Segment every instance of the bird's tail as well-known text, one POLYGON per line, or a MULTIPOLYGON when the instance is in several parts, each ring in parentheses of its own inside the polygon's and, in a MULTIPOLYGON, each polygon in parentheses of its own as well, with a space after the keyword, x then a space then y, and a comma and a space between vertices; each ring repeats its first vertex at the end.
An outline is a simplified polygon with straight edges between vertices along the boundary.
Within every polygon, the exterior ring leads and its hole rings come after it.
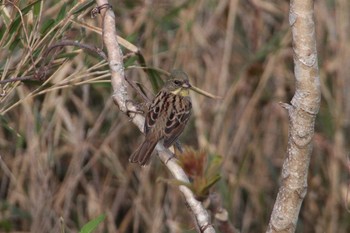
POLYGON ((130 156, 129 161, 129 162, 134 163, 138 163, 142 166, 148 164, 151 155, 154 149, 157 144, 158 140, 154 140, 153 138, 146 137, 146 138, 144 141, 134 153, 130 156))

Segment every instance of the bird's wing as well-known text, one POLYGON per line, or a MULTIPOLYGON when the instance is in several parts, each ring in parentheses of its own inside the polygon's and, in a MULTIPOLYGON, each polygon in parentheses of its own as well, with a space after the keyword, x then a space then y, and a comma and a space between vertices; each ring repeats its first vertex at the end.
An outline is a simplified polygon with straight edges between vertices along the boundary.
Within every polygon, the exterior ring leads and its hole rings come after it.
POLYGON ((164 140, 164 146, 166 147, 170 147, 175 141, 177 139, 184 129, 188 121, 191 114, 191 102, 187 102, 189 103, 182 109, 176 113, 171 113, 166 123, 164 133, 165 133, 164 140))
POLYGON ((161 107, 162 107, 165 96, 166 93, 161 91, 157 95, 150 106, 146 116, 144 128, 144 133, 147 135, 149 133, 150 129, 154 127, 157 121, 157 120, 160 116, 161 107))

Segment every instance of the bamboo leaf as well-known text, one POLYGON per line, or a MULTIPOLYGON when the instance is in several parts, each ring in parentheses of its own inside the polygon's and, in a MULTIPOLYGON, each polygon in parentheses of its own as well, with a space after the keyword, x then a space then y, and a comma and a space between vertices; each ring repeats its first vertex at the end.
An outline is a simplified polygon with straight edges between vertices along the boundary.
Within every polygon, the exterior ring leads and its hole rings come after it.
POLYGON ((66 7, 67 9, 67 4, 65 4, 67 3, 63 4, 62 8, 61 8, 59 13, 55 21, 57 23, 61 21, 63 19, 64 19, 67 13, 66 7))
POLYGON ((105 217, 105 215, 103 214, 85 224, 81 230, 80 233, 90 233, 96 229, 99 224, 103 221, 104 221, 105 217))
POLYGON ((73 14, 77 14, 87 9, 92 6, 95 2, 95 0, 88 0, 90 1, 86 1, 79 5, 77 8, 73 13, 73 14))

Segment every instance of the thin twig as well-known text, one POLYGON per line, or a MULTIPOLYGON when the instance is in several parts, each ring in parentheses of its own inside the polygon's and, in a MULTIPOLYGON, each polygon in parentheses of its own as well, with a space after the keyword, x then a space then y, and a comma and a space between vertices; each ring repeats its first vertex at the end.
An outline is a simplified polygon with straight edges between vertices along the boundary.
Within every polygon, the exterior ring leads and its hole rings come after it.
POLYGON ((107 61, 107 57, 105 53, 99 48, 98 47, 82 43, 77 41, 69 40, 62 40, 50 46, 44 53, 43 57, 45 57, 54 49, 58 47, 73 46, 81 48, 88 51, 89 52, 99 55, 102 58, 107 61))
POLYGON ((0 84, 5 84, 11 82, 24 81, 33 79, 33 75, 29 75, 29 76, 18 77, 2 80, 0 80, 0 84))

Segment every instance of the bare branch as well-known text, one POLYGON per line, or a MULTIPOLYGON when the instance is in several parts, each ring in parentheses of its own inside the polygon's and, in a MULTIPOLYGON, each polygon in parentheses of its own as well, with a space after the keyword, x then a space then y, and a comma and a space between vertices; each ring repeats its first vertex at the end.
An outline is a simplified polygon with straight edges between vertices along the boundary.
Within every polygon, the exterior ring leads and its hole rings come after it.
POLYGON ((87 44, 82 43, 77 41, 69 40, 62 40, 48 47, 43 56, 44 57, 45 57, 54 49, 59 47, 72 46, 78 47, 86 50, 91 53, 95 53, 105 60, 107 60, 107 58, 104 52, 99 48, 98 47, 87 44))
POLYGON ((318 114, 320 103, 320 83, 318 73, 318 69, 314 19, 313 0, 291 0, 290 9, 289 21, 292 28, 294 59, 294 70, 296 82, 296 90, 290 105, 283 103, 283 107, 287 109, 289 114, 289 137, 287 153, 287 157, 283 164, 282 175, 282 183, 273 210, 267 232, 294 232, 295 230, 301 205, 307 191, 307 177, 312 149, 312 140, 314 133, 314 125, 317 112, 318 114))
POLYGON ((215 218, 218 229, 223 233, 239 233, 240 231, 234 227, 229 218, 228 212, 224 207, 223 209, 222 203, 221 196, 217 193, 214 192, 209 195, 209 208, 213 214, 215 218))
MULTIPOLYGON (((108 61, 110 69, 113 89, 113 99, 121 111, 125 113, 132 112, 132 122, 143 132, 144 118, 142 115, 137 113, 137 107, 130 101, 127 91, 126 79, 124 74, 123 57, 118 41, 115 25, 116 25, 114 13, 111 8, 103 7, 103 9, 99 8, 97 12, 100 12, 103 18, 103 28, 102 32, 104 44, 108 52, 108 61)), ((200 232, 211 233, 216 231, 210 223, 210 219, 208 214, 202 204, 196 200, 194 195, 190 189, 182 185, 179 188, 183 195, 196 220, 197 228, 200 232)), ((162 161, 168 168, 175 178, 183 182, 189 182, 185 173, 175 160, 171 152, 162 145, 159 142, 156 148, 162 161)), ((106 0, 96 0, 98 6, 109 6, 108 1, 106 0)))

